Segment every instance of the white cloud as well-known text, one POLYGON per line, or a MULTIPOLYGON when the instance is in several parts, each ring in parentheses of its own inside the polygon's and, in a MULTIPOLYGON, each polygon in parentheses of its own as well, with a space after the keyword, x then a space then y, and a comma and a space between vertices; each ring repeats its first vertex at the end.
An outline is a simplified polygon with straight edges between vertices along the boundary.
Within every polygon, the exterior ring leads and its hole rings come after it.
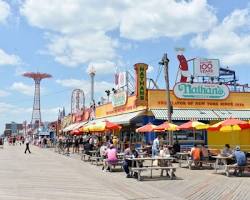
POLYGON ((115 29, 119 24, 121 13, 123 6, 123 2, 110 0, 105 1, 91 0, 63 0, 63 4, 61 0, 26 0, 21 9, 21 14, 25 16, 30 24, 43 29, 50 30, 66 34, 70 33, 74 33, 85 32, 93 33, 97 31, 107 31, 115 29))
MULTIPOLYGON (((90 81, 86 80, 70 79, 66 79, 62 80, 56 80, 57 83, 64 87, 72 88, 72 90, 78 88, 83 90, 85 94, 86 104, 88 103, 90 95, 90 90, 91 84, 90 86, 90 81)), ((114 84, 109 82, 103 81, 95 81, 95 87, 94 85, 95 95, 95 99, 99 99, 100 97, 105 95, 105 90, 110 89, 114 87, 114 84)))
POLYGON ((223 21, 212 29, 208 34, 202 34, 197 36, 191 41, 191 45, 196 48, 203 48, 207 50, 210 55, 221 59, 223 64, 229 65, 232 64, 250 64, 250 59, 249 61, 250 53, 250 8, 245 9, 233 11, 229 16, 225 17, 223 21))
POLYGON ((108 61, 105 61, 101 62, 93 62, 89 63, 88 68, 87 66, 86 72, 88 73, 93 66, 95 70, 97 75, 102 74, 100 75, 105 74, 114 74, 115 72, 116 64, 114 62, 108 61))
POLYGON ((179 1, 167 0, 143 0, 145 1, 137 0, 130 0, 130 7, 126 11, 122 17, 121 22, 120 28, 121 36, 131 39, 138 40, 148 39, 162 37, 177 37, 192 33, 200 33, 209 30, 215 23, 217 19, 211 7, 208 5, 206 0, 179 1))
POLYGON ((25 117, 28 113, 29 114, 31 115, 32 110, 31 106, 30 108, 26 108, 11 104, 3 102, 0 102, 0 113, 1 117, 7 116, 7 118, 5 119, 15 121, 16 119, 17 118, 21 118, 24 122, 25 117))
POLYGON ((27 85, 21 82, 14 82, 10 88, 12 90, 17 91, 21 93, 29 96, 33 96, 34 94, 34 86, 32 85, 27 85))
POLYGON ((147 72, 150 73, 154 72, 154 68, 151 64, 150 66, 149 64, 147 72))
POLYGON ((20 65, 21 63, 21 59, 17 56, 13 54, 7 54, 4 50, 0 49, 0 65, 20 65))
POLYGON ((115 58, 115 51, 114 49, 115 45, 113 41, 108 37, 104 34, 100 32, 89 34, 85 35, 85 34, 72 35, 58 36, 51 38, 51 42, 48 46, 49 53, 54 56, 56 61, 63 64, 71 67, 75 67, 81 64, 90 62, 94 60, 107 60, 115 58))
POLYGON ((107 60, 114 59, 115 53, 116 41, 111 39, 106 33, 108 31, 113 30, 119 26, 121 6, 124 3, 115 2, 111 0, 101 2, 96 0, 65 0, 62 4, 61 0, 26 0, 21 9, 21 14, 26 17, 30 25, 38 27, 45 30, 51 31, 49 35, 48 53, 54 57, 57 62, 70 67, 74 67, 93 61, 107 60))
POLYGON ((111 0, 102 1, 94 0, 63 0, 63 4, 61 0, 26 0, 21 7, 20 12, 27 20, 30 25, 38 27, 49 33, 47 39, 49 43, 46 50, 48 54, 52 55, 57 62, 67 66, 74 67, 92 62, 100 62, 115 59, 118 57, 116 52, 116 48, 125 49, 133 48, 130 44, 121 44, 114 36, 110 36, 110 31, 115 31, 120 30, 120 35, 125 38, 137 40, 156 38, 161 36, 170 37, 177 37, 192 33, 200 33, 209 29, 217 20, 211 8, 208 4, 206 0, 178 1, 168 0, 144 0, 146 1, 136 0, 117 1, 111 0))
MULTIPOLYGON (((70 79, 66 79, 62 80, 56 80, 57 83, 64 87, 66 87, 74 89, 76 88, 83 89, 83 92, 84 90, 85 94, 89 94, 90 90, 90 81, 86 80, 70 79)), ((114 85, 114 84, 104 81, 95 81, 95 93, 104 93, 105 90, 108 89, 112 88, 114 85)))
POLYGON ((10 11, 10 6, 4 1, 0 0, 0 23, 5 23, 7 19, 11 12, 10 11))
POLYGON ((4 90, 0 90, 0 97, 5 97, 10 95, 10 93, 4 90))
MULTIPOLYGON (((0 123, 0 130, 2 130, 3 132, 4 127, 4 123, 9 123, 10 121, 14 121, 18 123, 21 123, 26 120, 28 121, 28 124, 30 122, 31 118, 32 111, 32 107, 23 107, 7 103, 3 102, 0 102, 0 121, 3 123, 0 123)), ((57 119, 57 118, 59 107, 55 107, 57 108, 43 108, 42 111, 42 120, 45 121, 53 121, 57 119)))

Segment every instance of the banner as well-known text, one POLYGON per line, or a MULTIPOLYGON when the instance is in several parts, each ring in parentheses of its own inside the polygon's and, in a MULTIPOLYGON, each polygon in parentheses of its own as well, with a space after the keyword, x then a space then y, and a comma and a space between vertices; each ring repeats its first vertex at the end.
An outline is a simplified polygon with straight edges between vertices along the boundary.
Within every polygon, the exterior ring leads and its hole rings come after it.
POLYGON ((148 68, 148 65, 143 63, 138 63, 134 65, 134 69, 136 70, 136 91, 137 101, 136 99, 137 105, 143 105, 147 104, 147 90, 146 85, 147 79, 146 72, 148 68))
POLYGON ((212 59, 200 58, 196 58, 193 63, 194 63, 194 75, 195 77, 199 76, 214 77, 219 77, 219 72, 220 64, 218 59, 212 59))

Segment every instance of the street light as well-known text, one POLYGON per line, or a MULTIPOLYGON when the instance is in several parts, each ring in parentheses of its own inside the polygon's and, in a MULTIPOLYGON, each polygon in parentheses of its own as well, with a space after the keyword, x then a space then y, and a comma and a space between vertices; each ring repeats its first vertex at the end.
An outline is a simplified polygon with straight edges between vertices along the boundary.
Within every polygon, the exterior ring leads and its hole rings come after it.
MULTIPOLYGON (((168 68, 169 60, 167 56, 167 53, 165 53, 162 58, 161 62, 158 63, 163 66, 164 66, 164 74, 166 86, 166 90, 167 106, 167 112, 168 122, 170 123, 172 122, 171 118, 172 112, 173 114, 173 109, 170 98, 169 80, 168 68)), ((172 145, 173 143, 173 134, 170 130, 169 135, 169 144, 172 145)))

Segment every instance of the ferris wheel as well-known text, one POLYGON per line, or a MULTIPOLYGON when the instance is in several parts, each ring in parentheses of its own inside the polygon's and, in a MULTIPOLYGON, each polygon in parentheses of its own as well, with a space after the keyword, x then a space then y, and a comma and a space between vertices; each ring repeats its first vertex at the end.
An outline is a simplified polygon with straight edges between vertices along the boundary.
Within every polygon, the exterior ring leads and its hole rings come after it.
POLYGON ((72 91, 71 100, 71 113, 76 113, 80 111, 83 111, 85 108, 85 96, 83 90, 79 89, 75 89, 72 91))

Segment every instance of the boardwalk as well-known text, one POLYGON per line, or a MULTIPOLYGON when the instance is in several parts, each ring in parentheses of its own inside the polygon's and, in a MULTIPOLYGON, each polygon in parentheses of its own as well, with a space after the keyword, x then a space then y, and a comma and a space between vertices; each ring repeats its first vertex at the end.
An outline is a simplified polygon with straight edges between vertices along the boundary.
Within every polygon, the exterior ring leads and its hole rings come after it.
POLYGON ((24 146, 8 146, 6 145, 4 149, 0 149, 0 199, 7 200, 56 200, 107 199, 129 199, 133 200, 138 199, 169 199, 174 200, 191 199, 219 199, 223 200, 234 199, 250 199, 250 178, 246 177, 242 178, 234 177, 229 178, 222 175, 216 175, 210 170, 196 170, 178 169, 177 172, 178 179, 173 181, 169 180, 151 180, 140 182, 133 179, 126 179, 124 173, 120 172, 108 173, 102 172, 100 168, 81 161, 79 157, 75 155, 67 157, 56 153, 48 149, 41 149, 31 146, 32 154, 23 154, 24 146))

